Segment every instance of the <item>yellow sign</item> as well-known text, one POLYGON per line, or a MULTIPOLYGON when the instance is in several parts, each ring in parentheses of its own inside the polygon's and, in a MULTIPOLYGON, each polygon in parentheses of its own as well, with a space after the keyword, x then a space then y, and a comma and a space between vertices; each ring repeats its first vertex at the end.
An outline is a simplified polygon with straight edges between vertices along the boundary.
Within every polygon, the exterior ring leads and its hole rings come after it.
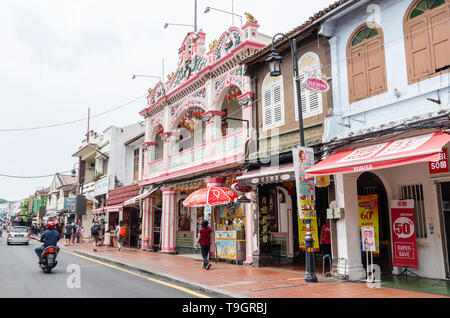
POLYGON ((379 255, 379 226, 378 195, 366 195, 362 196, 358 196, 358 203, 359 225, 360 227, 371 226, 375 229, 375 242, 376 248, 375 255, 379 255))
POLYGON ((314 217, 304 217, 303 219, 297 218, 298 220, 299 236, 299 240, 300 250, 306 250, 306 247, 304 241, 303 243, 303 239, 307 231, 306 226, 306 222, 307 220, 311 220, 311 231, 313 235, 314 241, 314 250, 319 251, 320 249, 319 244, 319 240, 317 223, 317 219, 314 215, 314 217))

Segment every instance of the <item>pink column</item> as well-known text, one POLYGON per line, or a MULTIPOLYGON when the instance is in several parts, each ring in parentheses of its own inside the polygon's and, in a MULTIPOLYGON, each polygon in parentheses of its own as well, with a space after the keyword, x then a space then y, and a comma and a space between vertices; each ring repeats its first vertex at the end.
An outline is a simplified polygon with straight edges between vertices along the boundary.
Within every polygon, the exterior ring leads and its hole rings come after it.
POLYGON ((175 236, 176 232, 175 225, 176 227, 175 212, 175 188, 171 187, 161 188, 162 194, 162 205, 161 228, 161 253, 175 253, 175 236))
POLYGON ((154 213, 154 197, 149 197, 143 200, 143 207, 142 230, 142 250, 149 250, 153 249, 154 237, 153 233, 154 213))

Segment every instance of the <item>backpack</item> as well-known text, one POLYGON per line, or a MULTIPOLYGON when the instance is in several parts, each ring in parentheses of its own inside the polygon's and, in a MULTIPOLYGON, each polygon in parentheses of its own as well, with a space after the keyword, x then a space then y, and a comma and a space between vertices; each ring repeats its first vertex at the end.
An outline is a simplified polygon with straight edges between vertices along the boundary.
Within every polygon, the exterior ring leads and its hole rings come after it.
POLYGON ((91 234, 94 236, 98 236, 99 234, 99 227, 98 225, 94 225, 91 229, 91 234))
POLYGON ((119 236, 120 237, 125 237, 126 233, 126 228, 124 227, 120 227, 119 236))

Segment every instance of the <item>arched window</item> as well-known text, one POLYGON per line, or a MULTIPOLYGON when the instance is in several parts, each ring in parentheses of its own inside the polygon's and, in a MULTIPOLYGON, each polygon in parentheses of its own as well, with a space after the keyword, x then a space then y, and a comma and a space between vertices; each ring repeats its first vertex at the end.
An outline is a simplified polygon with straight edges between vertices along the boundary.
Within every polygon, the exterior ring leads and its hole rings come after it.
POLYGON ((348 42, 347 49, 347 63, 349 87, 349 97, 350 103, 374 96, 387 91, 385 64, 384 41, 381 28, 369 27, 366 23, 353 33, 348 42))
POLYGON ((408 83, 410 84, 438 74, 443 71, 448 70, 450 62, 449 45, 450 23, 449 24, 450 10, 450 0, 421 0, 419 1, 414 1, 405 13, 404 22, 404 36, 408 78, 408 83))
POLYGON ((283 76, 274 77, 270 76, 270 73, 268 73, 265 78, 262 84, 262 105, 263 109, 262 113, 263 121, 263 129, 265 130, 274 128, 280 126, 284 124, 284 99, 283 80, 283 76))
MULTIPOLYGON (((322 104, 322 93, 313 92, 306 89, 301 84, 301 94, 302 114, 303 118, 304 118, 322 113, 323 109, 322 104)), ((317 75, 321 74, 321 66, 319 57, 316 53, 312 52, 308 52, 301 57, 298 62, 298 65, 300 81, 302 83, 304 82, 307 76, 317 75)), ((294 85, 295 115, 295 120, 298 120, 297 95, 296 92, 296 84, 294 81, 294 85)))

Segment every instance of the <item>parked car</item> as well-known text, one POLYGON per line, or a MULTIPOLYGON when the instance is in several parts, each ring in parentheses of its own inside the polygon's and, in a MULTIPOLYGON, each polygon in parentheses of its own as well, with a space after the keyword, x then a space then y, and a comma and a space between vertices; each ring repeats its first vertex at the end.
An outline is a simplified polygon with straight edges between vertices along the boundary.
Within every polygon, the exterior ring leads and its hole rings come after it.
POLYGON ((27 245, 29 244, 30 237, 30 233, 28 227, 24 226, 13 226, 8 233, 7 240, 7 244, 9 245, 13 243, 19 243, 27 245))

